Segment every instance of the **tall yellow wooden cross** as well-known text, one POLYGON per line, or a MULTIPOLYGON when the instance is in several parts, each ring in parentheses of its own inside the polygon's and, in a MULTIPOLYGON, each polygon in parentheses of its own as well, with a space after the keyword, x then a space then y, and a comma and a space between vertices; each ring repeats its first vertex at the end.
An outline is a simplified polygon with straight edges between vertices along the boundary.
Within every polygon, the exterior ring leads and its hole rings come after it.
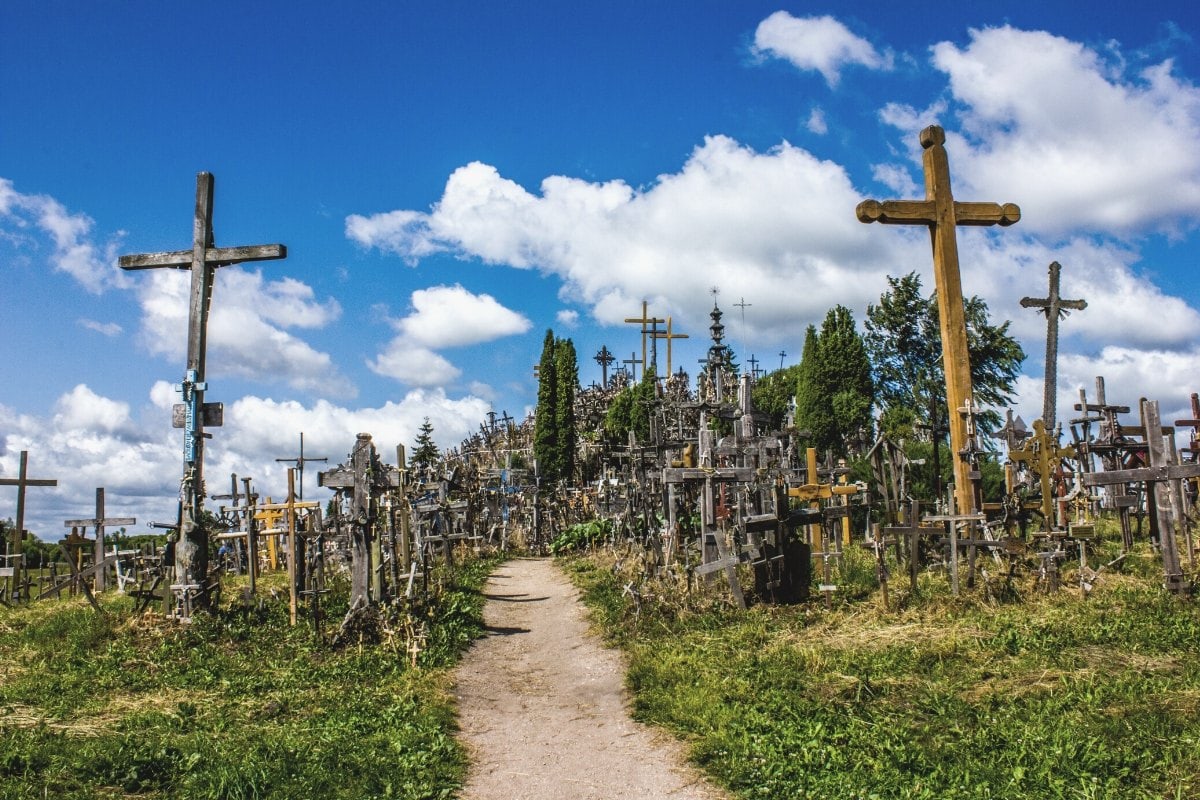
MULTIPOLYGON (((957 453, 967 445, 966 420, 956 412, 972 394, 971 378, 956 238, 956 226, 1012 225, 1021 219, 1018 205, 983 202, 956 202, 953 198, 943 128, 929 125, 920 135, 927 199, 910 201, 863 201, 856 209, 858 219, 864 223, 879 222, 886 224, 924 224, 930 228, 937 296, 952 452, 957 453)), ((970 466, 964 459, 956 458, 954 467, 956 504, 961 513, 971 513, 974 509, 972 489, 969 477, 970 466)))

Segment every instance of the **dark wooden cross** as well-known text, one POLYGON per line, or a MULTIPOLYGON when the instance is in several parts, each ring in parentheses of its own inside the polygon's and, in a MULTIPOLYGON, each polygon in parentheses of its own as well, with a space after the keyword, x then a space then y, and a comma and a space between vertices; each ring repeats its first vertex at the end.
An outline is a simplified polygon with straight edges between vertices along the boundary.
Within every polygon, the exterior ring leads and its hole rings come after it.
POLYGON ((276 462, 295 464, 299 477, 299 484, 298 499, 303 501, 303 484, 304 464, 308 462, 328 462, 328 457, 306 457, 304 453, 304 433, 300 431, 300 448, 298 457, 292 458, 276 458, 276 462))
MULTIPOLYGON (((203 451, 204 427, 216 410, 204 402, 207 321, 217 269, 237 263, 281 259, 287 256, 286 246, 279 244, 216 248, 212 222, 213 213, 214 177, 210 172, 200 172, 197 177, 192 249, 188 250, 120 256, 119 266, 127 271, 158 268, 189 269, 191 274, 187 360, 183 382, 176 389, 181 392, 184 406, 184 463, 180 494, 179 542, 176 547, 176 585, 184 587, 183 591, 201 592, 208 568, 207 533, 197 525, 203 508, 203 451)), ((189 607, 192 598, 188 597, 185 604, 189 607)))
POLYGON ((1081 480, 1085 486, 1110 485, 1121 485, 1133 482, 1144 482, 1153 487, 1165 581, 1168 590, 1178 594, 1187 593, 1187 583, 1182 573, 1171 510, 1168 481, 1200 477, 1200 464, 1169 464, 1158 402, 1142 400, 1142 411, 1150 466, 1133 469, 1110 470, 1082 475, 1081 480))
POLYGON ((25 491, 28 486, 57 486, 57 479, 33 479, 27 477, 28 451, 22 450, 19 457, 18 478, 0 478, 0 486, 17 486, 16 516, 15 527, 13 532, 10 547, 11 563, 4 568, 5 571, 11 570, 12 582, 10 586, 15 592, 23 592, 22 574, 23 570, 22 555, 24 528, 25 491))
POLYGON ((1064 300, 1059 295, 1061 265, 1056 261, 1049 264, 1049 289, 1048 296, 1044 298, 1023 297, 1020 301, 1022 307, 1039 309, 1047 316, 1047 334, 1045 355, 1043 417, 1046 429, 1052 436, 1055 432, 1056 418, 1056 384, 1058 337, 1058 323, 1060 319, 1066 317, 1070 310, 1083 310, 1088 306, 1085 300, 1064 300))
MULTIPOLYGON (((94 564, 101 565, 105 558, 105 527, 110 526, 124 526, 136 524, 136 518, 105 518, 105 491, 103 487, 97 487, 96 492, 95 518, 70 520, 65 521, 64 526, 85 528, 91 526, 95 528, 95 547, 94 564)), ((107 570, 102 568, 95 571, 94 578, 94 585, 96 593, 106 590, 106 580, 107 570)))
POLYGON ((602 345, 602 348, 595 354, 594 359, 602 368, 602 386, 606 388, 608 384, 608 368, 616 360, 614 355, 607 349, 606 345, 602 345))
MULTIPOLYGON (((952 451, 958 454, 966 445, 966 421, 956 413, 972 393, 970 369, 956 235, 956 227, 960 225, 976 226, 1011 225, 1021 219, 1018 205, 986 202, 958 202, 953 199, 943 128, 935 125, 921 131, 926 199, 911 201, 863 201, 856 209, 858 219, 865 223, 928 225, 931 234, 935 282, 936 287, 952 451)), ((968 476, 970 465, 960 458, 955 460, 955 491, 962 514, 974 511, 971 483, 968 476)))
POLYGON ((636 370, 639 363, 644 365, 644 361, 637 359, 636 352, 631 352, 631 356, 630 359, 623 360, 622 364, 629 365, 631 377, 631 382, 636 383, 637 381, 637 374, 636 370))
MULTIPOLYGON (((657 325, 666 321, 665 319, 648 316, 648 302, 642 301, 642 316, 638 318, 626 318, 625 323, 641 324, 642 344, 642 360, 643 370, 647 369, 649 364, 653 365, 654 361, 647 361, 647 342, 649 338, 653 343, 653 335, 657 333, 657 325)), ((656 357, 656 342, 654 345, 656 357)), ((636 380, 636 373, 633 378, 636 380)))
POLYGON ((759 372, 758 366, 759 362, 753 353, 747 360, 747 363, 751 366, 751 375, 757 379, 759 372))
POLYGON ((787 354, 785 350, 781 350, 778 355, 779 355, 781 360, 780 365, 780 370, 782 370, 784 366, 784 359, 787 354))

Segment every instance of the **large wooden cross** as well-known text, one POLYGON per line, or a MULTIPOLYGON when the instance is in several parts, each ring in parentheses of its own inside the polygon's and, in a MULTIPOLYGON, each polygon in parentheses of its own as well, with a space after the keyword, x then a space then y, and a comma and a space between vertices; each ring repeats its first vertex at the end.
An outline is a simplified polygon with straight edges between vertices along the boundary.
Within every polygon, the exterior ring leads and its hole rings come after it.
POLYGON ((202 588, 208 568, 207 535, 196 526, 203 506, 203 449, 204 427, 210 414, 215 418, 217 404, 204 404, 207 321, 217 268, 238 263, 286 258, 287 253, 285 245, 275 244, 216 248, 212 223, 213 212, 214 178, 210 172, 200 172, 197 179, 192 248, 188 250, 120 256, 119 266, 127 271, 157 268, 189 269, 191 273, 187 359, 183 382, 177 389, 182 395, 184 410, 184 465, 180 493, 179 541, 176 547, 176 585, 202 588))
POLYGON ((27 477, 28 451, 22 450, 19 457, 18 478, 0 478, 0 486, 17 486, 16 519, 10 547, 11 563, 4 568, 11 571, 12 582, 10 586, 14 592, 24 593, 22 578, 23 565, 21 556, 23 547, 25 491, 28 486, 57 486, 57 479, 33 479, 27 477))
MULTIPOLYGON (((85 528, 94 525, 95 537, 94 564, 101 565, 105 558, 105 527, 110 526, 136 525, 136 518, 105 518, 105 491, 103 487, 97 487, 96 492, 95 518, 70 520, 64 522, 65 527, 76 527, 85 528)), ((94 572, 94 585, 97 592, 104 591, 106 586, 107 569, 99 568, 94 572)))
MULTIPOLYGON (((868 223, 927 225, 930 229, 938 307, 952 452, 959 453, 967 445, 966 422, 957 412, 971 394, 971 377, 955 227, 960 225, 973 226, 1012 225, 1021 218, 1018 205, 986 202, 958 202, 953 199, 943 128, 935 125, 921 131, 926 200, 863 201, 856 209, 858 220, 868 223)), ((974 511, 973 494, 969 477, 970 465, 958 457, 954 463, 955 491, 960 511, 965 514, 974 511)))
POLYGON ((673 340, 690 338, 688 334, 680 333, 674 333, 672 329, 672 318, 669 314, 666 321, 666 328, 665 332, 655 331, 653 335, 655 339, 665 339, 667 343, 666 370, 665 375, 669 377, 672 373, 672 344, 673 340))
POLYGON ((1020 301, 1022 307, 1040 309, 1047 317, 1047 336, 1045 353, 1043 422, 1046 430, 1050 435, 1054 435, 1056 422, 1056 393, 1058 329, 1058 323, 1061 318, 1066 316, 1069 310, 1083 310, 1088 306, 1085 300, 1066 300, 1061 298, 1059 293, 1061 265, 1056 261, 1049 264, 1049 289, 1048 296, 1044 298, 1023 297, 1020 301))
POLYGON ((625 323, 641 324, 642 344, 642 358, 640 362, 643 366, 643 371, 647 370, 652 365, 656 366, 656 352, 657 326, 667 320, 648 316, 648 301, 642 301, 642 316, 638 318, 626 318, 625 323), (654 358, 648 361, 647 344, 648 337, 654 350, 654 358))

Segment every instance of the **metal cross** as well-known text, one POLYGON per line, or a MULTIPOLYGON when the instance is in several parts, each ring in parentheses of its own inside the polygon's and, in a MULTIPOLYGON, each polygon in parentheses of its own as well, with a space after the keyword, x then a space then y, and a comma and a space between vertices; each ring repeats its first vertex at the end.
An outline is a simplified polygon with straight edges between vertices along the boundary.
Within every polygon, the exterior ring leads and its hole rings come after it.
POLYGON ((594 360, 601 365, 602 371, 602 386, 608 387, 608 368, 615 360, 615 356, 607 349, 606 345, 602 345, 602 348, 594 355, 594 360))
MULTIPOLYGON (((932 243, 934 268, 950 424, 952 452, 958 453, 966 446, 966 421, 956 413, 972 393, 970 369, 956 235, 957 225, 981 226, 1012 225, 1021 219, 1018 205, 986 202, 958 202, 953 199, 943 128, 931 125, 920 133, 927 199, 911 201, 863 201, 856 209, 857 218, 864 223, 879 222, 886 224, 918 224, 929 226, 932 243)), ((961 459, 955 459, 955 491, 961 513, 971 513, 974 509, 969 473, 971 466, 961 459)))
POLYGON ((304 454, 304 433, 300 431, 300 448, 298 457, 292 458, 276 458, 275 461, 283 463, 294 463, 299 476, 299 484, 298 499, 302 502, 304 498, 303 491, 303 484, 304 464, 308 462, 328 462, 328 457, 306 457, 304 454))
MULTIPOLYGON (((121 256, 118 263, 125 271, 158 268, 189 269, 191 274, 187 360, 183 382, 177 388, 184 402, 184 462, 180 493, 179 541, 176 547, 176 583, 186 587, 202 585, 208 569, 207 536, 197 525, 203 508, 203 450, 204 428, 208 411, 204 402, 207 323, 216 270, 221 267, 243 262, 282 259, 288 254, 283 244, 258 245, 224 248, 215 247, 212 220, 215 177, 209 172, 199 172, 197 178, 192 249, 121 256)), ((185 599, 185 606, 190 603, 191 597, 185 599)))
POLYGON ((1085 300, 1062 300, 1059 293, 1061 265, 1056 261, 1049 264, 1049 292, 1046 298, 1023 297, 1020 301, 1022 307, 1039 309, 1047 316, 1047 332, 1045 358, 1043 417, 1046 430, 1053 435, 1056 422, 1056 369, 1059 319, 1067 316, 1070 310, 1083 310, 1088 306, 1085 300))

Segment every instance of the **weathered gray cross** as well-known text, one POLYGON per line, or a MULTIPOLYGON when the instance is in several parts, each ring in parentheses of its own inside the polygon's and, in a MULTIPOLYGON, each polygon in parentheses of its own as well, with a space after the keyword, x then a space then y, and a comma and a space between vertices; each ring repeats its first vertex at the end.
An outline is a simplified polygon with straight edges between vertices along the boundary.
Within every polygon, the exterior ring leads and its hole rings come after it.
POLYGON ((11 586, 15 592, 23 592, 22 576, 23 566, 21 556, 22 552, 24 528, 25 489, 29 486, 57 486, 57 479, 33 479, 27 477, 28 451, 21 450, 19 458, 18 478, 0 478, 0 486, 17 486, 16 520, 10 547, 11 563, 2 569, 5 573, 11 571, 10 576, 12 580, 11 586))
POLYGON ((287 256, 286 246, 277 244, 216 248, 212 223, 213 210, 214 178, 210 172, 200 172, 197 177, 192 249, 188 250, 120 256, 119 266, 127 271, 160 268, 187 269, 191 271, 187 359, 184 381, 176 389, 182 393, 184 420, 184 464, 180 492, 179 542, 176 547, 176 585, 201 592, 208 566, 207 537, 197 524, 203 505, 203 443, 205 424, 218 425, 219 404, 204 404, 207 323, 216 271, 220 267, 246 262, 281 259, 287 256))
MULTIPOLYGON (((97 487, 96 492, 95 518, 68 520, 63 523, 65 527, 76 527, 85 528, 93 525, 95 533, 94 565, 101 565, 106 557, 105 548, 105 527, 110 526, 136 525, 136 519, 131 517, 125 518, 105 518, 105 491, 104 487, 97 487)), ((106 581, 107 569, 101 567, 96 570, 94 576, 94 585, 97 592, 104 591, 106 587, 106 581)))
POLYGON ((1045 356, 1044 396, 1043 407, 1043 420, 1046 431, 1054 436, 1056 421, 1056 367, 1058 343, 1058 323, 1060 319, 1066 317, 1070 310, 1083 310, 1088 306, 1085 300, 1066 300, 1061 298, 1059 293, 1061 265, 1056 261, 1049 264, 1049 292, 1046 298, 1023 297, 1020 301, 1022 307, 1039 309, 1047 316, 1047 334, 1045 356))
POLYGON ((303 484, 304 464, 308 462, 328 462, 328 457, 306 457, 304 453, 304 433, 300 431, 300 448, 298 457, 292 458, 276 458, 276 462, 295 464, 299 477, 299 486, 298 497, 302 502, 304 498, 303 491, 303 484))

